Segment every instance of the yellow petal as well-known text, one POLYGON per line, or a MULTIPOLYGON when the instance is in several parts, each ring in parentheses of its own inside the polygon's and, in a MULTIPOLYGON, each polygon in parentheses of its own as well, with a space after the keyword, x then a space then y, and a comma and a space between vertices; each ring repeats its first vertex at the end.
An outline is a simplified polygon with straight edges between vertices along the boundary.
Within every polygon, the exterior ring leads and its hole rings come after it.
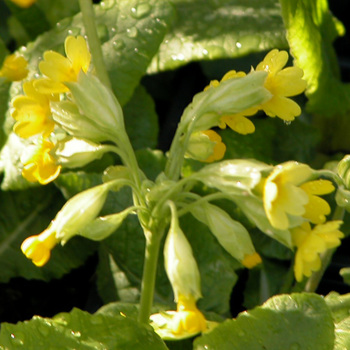
POLYGON ((301 108, 297 103, 290 99, 282 96, 278 96, 274 95, 269 101, 261 105, 261 109, 270 117, 278 117, 286 121, 292 121, 301 114, 301 108))
POLYGON ((85 40, 81 35, 76 38, 72 36, 68 36, 65 41, 65 51, 68 58, 71 62, 75 73, 77 76, 82 69, 86 73, 89 67, 91 59, 91 55, 88 49, 87 44, 85 40))
POLYGON ((309 181, 301 185, 300 187, 309 194, 320 195, 328 194, 334 191, 335 189, 331 181, 327 180, 320 179, 320 180, 309 181))
POLYGON ((243 116, 239 115, 232 115, 228 116, 222 116, 221 121, 225 122, 231 129, 243 135, 249 134, 254 132, 255 131, 255 127, 254 125, 250 120, 243 116))
POLYGON ((46 51, 44 54, 44 61, 39 62, 39 68, 42 74, 53 80, 57 82, 63 82, 76 81, 77 77, 73 70, 72 65, 69 59, 54 51, 46 51))

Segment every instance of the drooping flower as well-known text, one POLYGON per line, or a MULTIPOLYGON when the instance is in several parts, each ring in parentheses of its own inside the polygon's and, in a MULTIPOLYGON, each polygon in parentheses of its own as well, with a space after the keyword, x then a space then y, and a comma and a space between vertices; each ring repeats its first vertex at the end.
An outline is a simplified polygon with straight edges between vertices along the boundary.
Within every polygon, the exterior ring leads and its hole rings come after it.
POLYGON ((36 145, 34 145, 30 148, 22 161, 23 165, 22 176, 26 179, 31 182, 38 182, 43 185, 47 184, 57 178, 61 170, 61 166, 56 164, 50 152, 54 148, 54 144, 52 142, 42 139, 40 139, 36 145))
MULTIPOLYGON (((67 201, 51 222, 47 229, 38 235, 28 237, 23 243, 21 248, 23 252, 28 258, 32 260, 35 265, 42 266, 49 260, 51 251, 59 242, 63 245, 75 235, 79 234, 87 226, 94 221, 98 214, 101 210, 106 200, 108 193, 114 182, 111 181, 88 189, 79 193, 67 201)), ((118 217, 116 222, 112 219, 112 225, 118 226, 123 219, 118 217)), ((128 213, 128 211, 122 214, 125 217, 128 213)))
POLYGON ((21 245, 21 249, 24 254, 27 258, 32 260, 32 261, 36 266, 40 267, 46 264, 50 258, 51 254, 51 250, 57 245, 58 241, 55 236, 55 231, 51 230, 52 229, 48 229, 37 235, 28 237, 21 245))
POLYGON ((307 165, 291 161, 277 166, 266 179, 264 184, 263 195, 264 208, 267 216, 272 226, 278 229, 289 229, 291 216, 303 217, 314 223, 320 223, 325 221, 325 215, 329 214, 329 207, 324 200, 316 196, 316 194, 324 194, 332 192, 334 188, 329 180, 322 180, 308 181, 312 174, 312 169, 307 165))
POLYGON ((27 138, 37 134, 41 134, 45 137, 48 137, 54 128, 55 124, 51 117, 50 100, 57 101, 58 99, 57 95, 42 94, 35 90, 33 85, 34 81, 32 80, 23 84, 23 90, 25 95, 15 97, 12 102, 13 108, 12 117, 17 121, 14 126, 14 132, 23 138, 27 138))
POLYGON ((167 311, 151 315, 151 323, 158 335, 165 339, 171 340, 188 338, 207 330, 207 322, 201 311, 197 308, 195 298, 191 296, 185 297, 180 295, 177 304, 177 311, 167 311))
POLYGON ((27 8, 34 4, 37 1, 35 0, 10 0, 14 3, 20 7, 25 8, 27 8))
POLYGON ((23 56, 21 56, 14 54, 12 54, 6 57, 0 70, 0 77, 4 78, 8 81, 18 81, 22 80, 26 77, 28 73, 27 64, 28 64, 26 60, 23 56))
MULTIPOLYGON (((252 107, 239 113, 228 115, 223 115, 220 120, 220 124, 218 126, 223 129, 229 126, 232 130, 244 135, 252 133, 255 131, 255 125, 246 117, 252 116, 257 113, 258 109, 257 107, 252 107)), ((210 83, 204 90, 217 87, 220 83, 230 79, 235 79, 247 76, 245 72, 239 71, 231 70, 224 75, 220 82, 216 80, 211 81, 210 83)))
POLYGON ((302 80, 303 74, 303 70, 298 67, 288 67, 283 69, 288 60, 288 53, 285 51, 281 51, 274 49, 267 54, 262 62, 257 65, 256 70, 259 71, 264 71, 269 72, 264 85, 264 87, 272 93, 273 97, 268 101, 259 106, 269 117, 278 117, 286 121, 291 121, 301 114, 301 110, 298 104, 288 97, 297 95, 303 92, 306 87, 306 81, 302 80))
POLYGON ((90 66, 91 56, 85 39, 81 36, 76 37, 68 36, 65 41, 65 49, 66 57, 54 51, 46 51, 43 56, 44 60, 39 65, 40 72, 47 78, 38 79, 33 86, 41 93, 61 93, 69 91, 68 87, 64 85, 64 83, 71 82, 76 82, 78 79, 78 75, 80 71, 87 72, 90 66))
POLYGON ((302 281, 303 276, 310 277, 313 271, 318 271, 321 267, 321 263, 320 254, 329 249, 334 248, 340 245, 340 239, 344 237, 344 234, 338 230, 343 221, 330 221, 323 224, 317 225, 312 229, 310 223, 304 222, 301 226, 291 230, 293 244, 297 249, 295 257, 294 271, 295 277, 298 282, 302 281))

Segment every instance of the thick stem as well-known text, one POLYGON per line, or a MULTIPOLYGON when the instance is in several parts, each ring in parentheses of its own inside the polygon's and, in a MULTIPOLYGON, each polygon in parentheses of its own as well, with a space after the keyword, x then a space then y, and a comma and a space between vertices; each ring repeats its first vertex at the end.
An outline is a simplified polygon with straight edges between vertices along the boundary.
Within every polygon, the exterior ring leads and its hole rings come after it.
POLYGON ((101 45, 98 35, 95 21, 95 17, 92 0, 79 0, 79 3, 83 18, 84 27, 88 38, 89 47, 96 72, 96 74, 102 83, 109 88, 111 88, 111 84, 109 78, 104 61, 102 52, 101 45))
POLYGON ((139 317, 139 322, 141 323, 148 324, 152 306, 153 302, 157 268, 161 237, 151 232, 146 232, 146 245, 144 262, 142 283, 141 290, 141 295, 139 317))

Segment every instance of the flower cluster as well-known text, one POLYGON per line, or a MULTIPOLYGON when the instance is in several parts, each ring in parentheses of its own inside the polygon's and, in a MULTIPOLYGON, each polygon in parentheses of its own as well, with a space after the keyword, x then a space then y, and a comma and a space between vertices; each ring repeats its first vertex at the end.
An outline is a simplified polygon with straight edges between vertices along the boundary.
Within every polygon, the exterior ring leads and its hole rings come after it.
MULTIPOLYGON (((46 77, 43 78, 30 80, 23 83, 23 89, 24 95, 15 97, 12 102, 13 109, 12 116, 16 121, 12 130, 22 138, 31 139, 35 137, 34 141, 35 147, 31 147, 32 152, 24 158, 22 176, 31 182, 38 182, 41 184, 46 184, 54 180, 59 174, 61 170, 61 165, 57 164, 52 154, 54 145, 50 140, 50 136, 54 130, 56 124, 52 117, 52 113, 51 104, 58 101, 62 98, 60 94, 69 92, 68 87, 64 84, 77 80, 80 71, 87 72, 90 66, 91 58, 85 39, 80 36, 76 38, 72 36, 68 36, 65 41, 65 47, 66 57, 54 51, 48 51, 44 53, 44 59, 39 65, 40 72, 46 77)), ((18 64, 19 57, 15 60, 11 59, 7 66, 18 64)), ((21 77, 23 80, 24 76, 22 73, 21 77)), ((11 69, 6 68, 6 72, 11 69)))
MULTIPOLYGON (((259 63, 255 69, 252 68, 251 72, 247 74, 245 72, 232 70, 225 74, 220 81, 216 80, 211 81, 204 91, 217 88, 229 80, 234 80, 246 77, 256 72, 266 72, 267 74, 264 80, 264 88, 269 92, 270 96, 266 101, 256 104, 237 113, 221 114, 219 122, 216 126, 222 129, 228 127, 240 134, 245 135, 255 132, 255 127, 253 123, 249 118, 261 110, 271 117, 278 117, 285 121, 289 122, 293 120, 302 113, 298 104, 289 98, 302 93, 306 87, 306 81, 302 80, 303 72, 299 67, 290 67, 284 68, 288 60, 288 53, 285 51, 281 51, 274 49, 267 54, 263 61, 259 63)), ((213 161, 219 159, 214 156, 209 160, 213 161)))
POLYGON ((334 191, 334 187, 331 181, 322 179, 312 180, 313 172, 308 165, 290 161, 276 166, 263 182, 263 203, 266 215, 269 221, 274 228, 281 230, 290 230, 294 247, 296 247, 295 274, 297 280, 301 281, 303 275, 309 277, 312 271, 318 270, 321 266, 319 254, 330 248, 338 246, 343 235, 338 229, 342 222, 340 221, 332 221, 326 222, 326 216, 330 214, 331 210, 330 206, 325 199, 319 196, 328 194, 334 191), (316 225, 313 229, 310 225, 316 225))

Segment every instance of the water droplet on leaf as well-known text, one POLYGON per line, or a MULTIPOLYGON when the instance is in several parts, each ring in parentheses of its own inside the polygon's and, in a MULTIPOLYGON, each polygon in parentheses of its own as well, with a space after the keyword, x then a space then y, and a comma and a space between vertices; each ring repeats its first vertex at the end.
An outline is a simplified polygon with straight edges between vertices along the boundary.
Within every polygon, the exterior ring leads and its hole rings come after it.
POLYGON ((128 28, 127 31, 127 35, 131 38, 135 38, 137 36, 138 32, 136 27, 131 27, 133 28, 128 28))
POLYGON ((113 42, 113 48, 116 50, 120 50, 125 47, 125 43, 122 39, 118 39, 114 41, 113 42))
POLYGON ((151 5, 145 2, 143 3, 141 3, 131 9, 131 16, 136 19, 139 19, 144 17, 148 15, 151 10, 151 5))

